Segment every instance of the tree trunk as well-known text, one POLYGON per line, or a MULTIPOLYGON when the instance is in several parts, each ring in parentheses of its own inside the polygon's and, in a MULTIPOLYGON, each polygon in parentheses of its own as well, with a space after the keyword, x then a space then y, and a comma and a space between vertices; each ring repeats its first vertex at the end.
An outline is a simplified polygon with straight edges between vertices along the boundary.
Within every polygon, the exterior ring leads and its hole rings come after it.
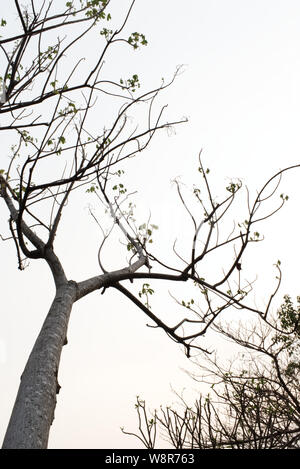
POLYGON ((65 343, 69 318, 73 304, 76 300, 76 283, 71 281, 59 287, 47 316, 23 372, 19 389, 3 444, 3 449, 47 449, 50 427, 53 421, 56 402, 56 395, 59 391, 57 376, 62 348, 65 343))

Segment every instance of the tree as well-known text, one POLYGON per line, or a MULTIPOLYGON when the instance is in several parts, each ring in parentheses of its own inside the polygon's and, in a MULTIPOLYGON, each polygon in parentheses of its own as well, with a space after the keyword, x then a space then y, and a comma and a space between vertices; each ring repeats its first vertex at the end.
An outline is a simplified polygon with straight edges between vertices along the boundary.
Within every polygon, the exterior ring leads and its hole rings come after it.
MULTIPOLYGON (((127 46, 134 51, 148 42, 144 34, 136 31, 127 36, 126 27, 135 2, 131 3, 120 26, 109 29, 112 19, 109 0, 74 1, 63 4, 50 0, 41 4, 37 1, 26 2, 23 7, 15 0, 15 8, 19 22, 19 31, 0 40, 1 51, 6 61, 6 70, 1 79, 2 90, 0 112, 3 122, 0 129, 5 143, 9 140, 6 164, 1 165, 0 178, 1 199, 9 214, 10 239, 15 245, 19 269, 23 271, 29 260, 43 260, 49 266, 56 288, 55 296, 22 374, 19 390, 3 444, 3 448, 46 448, 60 386, 57 379, 62 348, 67 342, 68 323, 73 304, 88 294, 101 289, 103 294, 109 287, 119 291, 145 313, 155 327, 163 329, 170 338, 184 347, 188 357, 192 351, 205 349, 197 339, 204 335, 214 322, 230 308, 244 309, 267 318, 273 296, 272 292, 267 309, 263 311, 245 301, 252 288, 252 283, 243 279, 242 260, 246 247, 263 239, 253 226, 277 212, 288 198, 282 194, 278 204, 262 214, 261 207, 272 198, 287 167, 270 178, 251 202, 248 194, 248 216, 227 234, 229 213, 242 187, 240 181, 229 183, 217 203, 209 184, 209 169, 204 167, 199 156, 198 171, 204 187, 193 187, 193 198, 197 205, 197 216, 193 215, 181 184, 177 182, 178 195, 193 225, 190 251, 185 259, 174 250, 174 259, 166 261, 158 258, 151 250, 152 236, 156 226, 148 222, 136 225, 130 195, 122 181, 123 171, 119 165, 146 149, 156 133, 186 121, 163 122, 165 106, 155 109, 156 98, 176 79, 179 69, 168 83, 164 82, 150 91, 138 93, 141 85, 137 73, 125 79, 120 69, 106 71, 105 62, 114 46, 127 46), (106 230, 103 222, 92 214, 104 234, 98 257, 102 274, 78 282, 67 278, 62 261, 55 251, 55 238, 62 225, 62 215, 65 207, 79 190, 83 196, 94 196, 111 217, 111 227, 106 230), (161 314, 152 312, 149 300, 154 292, 149 280, 191 284, 199 299, 177 300, 184 313, 170 326, 161 314), (114 228, 118 228, 124 239, 124 267, 116 271, 104 266, 103 253, 114 228), (204 260, 211 263, 219 251, 229 247, 224 271, 216 272, 211 280, 205 278, 204 260), (85 64, 78 44, 84 44, 87 58, 85 64), (198 243, 199 231, 205 240, 203 244, 198 243), (108 117, 104 102, 111 111, 108 117), (124 285, 124 280, 131 283, 127 289, 124 285), (135 114, 138 124, 131 120, 135 114), (201 275, 197 270, 201 262, 201 275)), ((1 27, 6 28, 6 20, 2 20, 1 27)))
POLYGON ((189 406, 181 395, 181 408, 162 407, 149 418, 145 402, 138 397, 136 407, 139 423, 139 433, 129 433, 123 429, 123 433, 137 437, 148 448, 155 448, 158 426, 175 449, 292 449, 299 448, 300 434, 300 405, 299 382, 300 365, 299 354, 299 341, 300 297, 296 298, 298 305, 294 305, 289 295, 285 295, 283 303, 268 326, 261 320, 251 325, 243 324, 238 330, 231 327, 217 326, 217 331, 231 340, 241 348, 241 353, 229 366, 224 365, 220 358, 206 356, 204 362, 197 363, 202 377, 198 378, 198 371, 193 378, 210 383, 211 393, 199 396, 193 406, 189 406))

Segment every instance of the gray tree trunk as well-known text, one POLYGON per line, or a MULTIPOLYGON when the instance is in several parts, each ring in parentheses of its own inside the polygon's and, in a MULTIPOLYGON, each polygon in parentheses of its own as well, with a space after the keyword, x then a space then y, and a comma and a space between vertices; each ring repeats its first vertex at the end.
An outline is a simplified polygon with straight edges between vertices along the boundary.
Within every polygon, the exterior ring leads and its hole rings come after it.
POLYGON ((58 289, 48 314, 30 355, 21 378, 21 382, 3 444, 3 449, 47 449, 50 428, 53 421, 56 402, 56 395, 59 390, 57 376, 62 348, 66 341, 67 330, 70 315, 73 304, 76 300, 76 283, 71 281, 62 285, 58 289))

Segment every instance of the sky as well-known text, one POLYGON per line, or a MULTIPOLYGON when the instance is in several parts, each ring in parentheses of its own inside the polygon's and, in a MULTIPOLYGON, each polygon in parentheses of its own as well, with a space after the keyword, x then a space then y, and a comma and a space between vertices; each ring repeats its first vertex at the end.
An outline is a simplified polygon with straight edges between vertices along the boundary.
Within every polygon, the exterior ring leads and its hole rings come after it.
MULTIPOLYGON (((173 121, 187 116, 188 122, 156 136, 144 154, 124 165, 126 183, 135 194, 136 214, 142 224, 151 215, 151 221, 160 227, 155 233, 153 248, 167 260, 172 254, 173 240, 178 239, 179 249, 186 250, 190 232, 189 220, 180 206, 173 181, 177 177, 187 188, 199 183, 197 155, 201 149, 204 165, 209 168, 214 191, 222 195, 225 186, 234 178, 240 178, 254 196, 265 181, 280 169, 299 162, 300 56, 300 5, 298 1, 259 0, 205 0, 183 2, 176 0, 153 1, 137 0, 127 27, 128 31, 144 32, 149 44, 131 56, 127 62, 117 48, 113 53, 107 70, 138 73, 144 90, 158 85, 162 77, 170 79, 178 66, 182 65, 182 72, 159 99, 159 103, 168 105, 165 118, 173 121)), ((195 369, 182 350, 161 331, 147 327, 147 317, 118 292, 108 290, 103 296, 95 292, 74 305, 68 333, 68 344, 63 350, 59 375, 61 388, 48 448, 130 448, 141 447, 137 441, 121 433, 120 426, 131 432, 138 428, 134 406, 137 395, 146 400, 149 410, 178 401, 173 391, 183 391, 192 400, 200 385, 192 381, 185 371, 195 369)), ((32 261, 24 272, 19 272, 13 243, 1 242, 0 247, 1 263, 0 372, 1 393, 0 410, 0 440, 4 435, 23 368, 53 298, 54 288, 50 273, 42 261, 32 261)), ((260 227, 266 241, 253 247, 247 258, 249 278, 258 277, 256 300, 261 302, 274 285, 274 262, 281 259, 284 276, 280 294, 299 295, 298 274, 299 257, 298 244, 299 169, 283 177, 281 192, 289 194, 289 200, 283 210, 260 227)), ((82 280, 98 273, 97 252, 102 235, 89 213, 90 206, 97 212, 97 200, 75 196, 75 202, 66 208, 56 245, 69 279, 82 280)), ((177 285, 163 285, 154 282, 153 310, 171 314, 175 306, 168 292, 179 296, 183 294, 177 285)), ((128 2, 115 0, 112 4, 112 16, 116 23, 123 18, 128 2)), ((108 249, 104 259, 112 269, 120 267, 117 252, 108 249)), ((8 217, 5 207, 0 204, 1 235, 8 217)), ((237 208, 237 217, 243 217, 246 199, 241 199, 237 208)), ((229 346, 221 341, 212 344, 221 354, 224 346, 230 354, 229 346)), ((13 25, 14 15, 9 9, 8 14, 13 25)), ((84 55, 87 51, 79 50, 78 55, 84 55)))

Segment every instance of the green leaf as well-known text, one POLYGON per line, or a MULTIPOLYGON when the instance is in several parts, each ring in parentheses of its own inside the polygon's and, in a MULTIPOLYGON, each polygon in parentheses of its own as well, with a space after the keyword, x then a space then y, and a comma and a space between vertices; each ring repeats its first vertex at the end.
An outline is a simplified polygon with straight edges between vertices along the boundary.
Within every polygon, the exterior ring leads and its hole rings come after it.
POLYGON ((63 144, 65 144, 66 140, 64 136, 60 136, 59 138, 59 142, 63 144))
POLYGON ((128 39, 128 43, 135 49, 136 49, 141 45, 147 45, 148 43, 148 41, 146 39, 144 34, 136 32, 133 32, 128 39))

